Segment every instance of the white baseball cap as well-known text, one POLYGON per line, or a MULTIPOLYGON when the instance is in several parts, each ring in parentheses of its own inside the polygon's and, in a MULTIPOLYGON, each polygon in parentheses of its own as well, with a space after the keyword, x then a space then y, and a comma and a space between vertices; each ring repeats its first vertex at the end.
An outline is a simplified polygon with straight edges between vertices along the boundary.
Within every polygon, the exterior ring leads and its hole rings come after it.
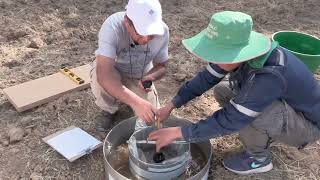
POLYGON ((162 19, 162 12, 161 5, 159 1, 160 0, 129 0, 129 1, 126 7, 126 14, 133 23, 134 26, 138 34, 143 35, 141 36, 152 35, 163 35, 164 33, 164 27, 162 19))

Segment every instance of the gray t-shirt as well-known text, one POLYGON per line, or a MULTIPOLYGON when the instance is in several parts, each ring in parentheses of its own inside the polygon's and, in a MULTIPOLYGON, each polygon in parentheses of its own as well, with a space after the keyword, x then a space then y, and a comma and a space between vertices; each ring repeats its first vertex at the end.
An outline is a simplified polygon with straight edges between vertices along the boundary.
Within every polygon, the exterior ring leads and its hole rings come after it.
POLYGON ((100 55, 115 59, 116 64, 115 67, 120 73, 123 76, 131 77, 136 78, 141 78, 141 74, 148 72, 152 67, 152 61, 159 63, 165 63, 168 59, 169 28, 164 22, 165 33, 161 36, 157 35, 150 41, 145 45, 136 45, 132 47, 133 42, 124 24, 124 20, 125 12, 118 12, 108 17, 103 24, 100 30, 98 44, 99 46, 95 53, 96 55, 100 55))

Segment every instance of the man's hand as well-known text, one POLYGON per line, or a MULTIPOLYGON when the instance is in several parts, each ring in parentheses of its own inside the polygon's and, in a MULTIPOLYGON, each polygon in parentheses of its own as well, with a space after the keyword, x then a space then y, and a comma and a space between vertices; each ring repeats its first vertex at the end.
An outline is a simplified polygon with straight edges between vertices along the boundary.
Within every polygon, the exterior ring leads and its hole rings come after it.
POLYGON ((153 62, 153 68, 143 77, 141 81, 139 81, 139 85, 140 89, 141 89, 146 93, 151 91, 151 88, 149 88, 145 89, 142 84, 143 81, 153 81, 151 82, 158 80, 164 76, 166 72, 166 62, 164 63, 157 63, 153 62))
POLYGON ((156 141, 156 152, 159 152, 161 148, 168 145, 174 141, 175 140, 182 138, 181 127, 172 127, 168 128, 164 128, 159 130, 157 130, 149 134, 148 140, 152 140, 156 141))
POLYGON ((164 121, 164 120, 168 119, 168 118, 170 115, 172 111, 175 107, 171 101, 167 104, 167 105, 157 110, 156 113, 157 118, 161 119, 160 120, 160 121, 164 121))
POLYGON ((152 123, 154 120, 155 112, 156 110, 151 103, 141 98, 140 98, 133 104, 135 105, 131 106, 134 111, 136 115, 137 116, 148 124, 152 123))
POLYGON ((140 80, 138 85, 140 89, 146 93, 150 92, 151 91, 153 90, 150 88, 144 88, 143 84, 141 84, 145 81, 152 81, 150 82, 155 81, 155 78, 151 75, 147 75, 145 76, 140 80))

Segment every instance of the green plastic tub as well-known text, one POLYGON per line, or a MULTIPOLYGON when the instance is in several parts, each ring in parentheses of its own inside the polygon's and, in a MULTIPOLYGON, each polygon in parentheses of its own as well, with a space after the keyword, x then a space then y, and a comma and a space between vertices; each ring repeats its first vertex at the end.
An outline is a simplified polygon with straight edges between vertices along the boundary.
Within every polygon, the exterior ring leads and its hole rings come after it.
POLYGON ((292 31, 281 31, 274 33, 272 36, 272 40, 275 41, 279 42, 279 45, 284 48, 290 51, 291 52, 303 61, 306 66, 314 73, 316 71, 320 64, 320 41, 318 38, 304 33, 292 31))

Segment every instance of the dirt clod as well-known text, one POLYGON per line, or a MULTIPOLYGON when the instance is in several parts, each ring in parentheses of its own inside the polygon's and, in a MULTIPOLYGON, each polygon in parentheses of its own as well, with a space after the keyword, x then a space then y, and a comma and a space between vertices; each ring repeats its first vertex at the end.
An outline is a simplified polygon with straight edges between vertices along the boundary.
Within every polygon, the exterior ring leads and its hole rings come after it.
POLYGON ((182 73, 176 73, 173 75, 176 80, 180 82, 183 82, 187 77, 187 75, 182 73))
POLYGON ((9 141, 7 140, 2 140, 2 142, 1 142, 4 146, 8 146, 9 145, 9 141))
POLYGON ((0 43, 4 43, 6 40, 6 38, 4 36, 0 35, 0 43))
POLYGON ((38 49, 42 47, 45 43, 44 42, 41 38, 37 37, 34 37, 30 39, 30 44, 27 46, 30 48, 38 49))
POLYGON ((2 64, 4 67, 7 67, 11 69, 11 68, 16 67, 22 65, 22 63, 21 63, 16 60, 13 60, 6 62, 2 64))
POLYGON ((15 127, 13 127, 9 129, 8 133, 9 141, 10 143, 14 143, 18 142, 22 140, 25 134, 25 131, 21 128, 15 127))
POLYGON ((30 175, 30 179, 33 180, 41 180, 42 179, 41 174, 34 172, 30 175))

